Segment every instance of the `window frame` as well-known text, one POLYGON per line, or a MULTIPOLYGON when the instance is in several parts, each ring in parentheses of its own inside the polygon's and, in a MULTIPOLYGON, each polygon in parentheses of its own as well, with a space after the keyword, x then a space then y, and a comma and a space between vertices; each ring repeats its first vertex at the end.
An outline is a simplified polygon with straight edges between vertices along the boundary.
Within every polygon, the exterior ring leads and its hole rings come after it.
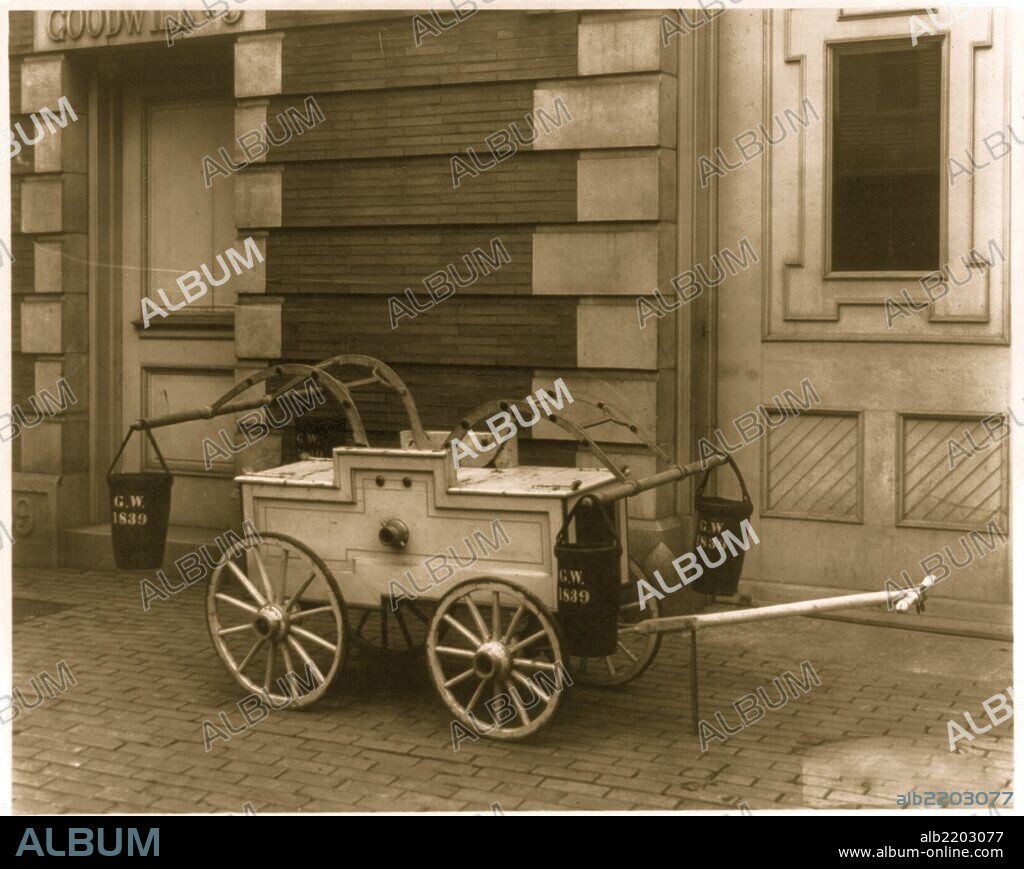
POLYGON ((949 186, 946 182, 948 166, 949 68, 949 41, 946 33, 919 38, 918 45, 940 43, 939 121, 939 191, 938 262, 933 270, 885 270, 863 271, 835 270, 832 265, 833 195, 833 146, 835 113, 837 94, 837 57, 841 54, 873 53, 902 51, 913 47, 910 37, 900 35, 825 41, 825 79, 824 83, 826 118, 824 141, 823 180, 823 257, 822 274, 824 280, 864 281, 869 280, 916 281, 943 266, 948 260, 948 200, 949 186))

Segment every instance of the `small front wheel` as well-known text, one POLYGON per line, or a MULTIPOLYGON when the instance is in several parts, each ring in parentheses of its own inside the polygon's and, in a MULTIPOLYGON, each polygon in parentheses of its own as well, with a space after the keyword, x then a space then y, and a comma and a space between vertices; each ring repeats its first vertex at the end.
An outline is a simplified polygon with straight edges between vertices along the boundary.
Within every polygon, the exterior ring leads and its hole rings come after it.
POLYGON ((337 582, 323 561, 306 545, 287 535, 268 532, 234 547, 214 570, 208 585, 207 604, 208 625, 215 649, 236 682, 250 692, 264 695, 275 708, 309 706, 325 694, 339 673, 346 657, 349 633, 345 606, 337 582))
POLYGON ((459 722, 477 734, 500 740, 521 739, 540 730, 552 720, 559 709, 563 687, 572 684, 564 667, 560 637, 555 620, 542 602, 530 593, 499 579, 482 578, 465 581, 450 590, 439 603, 429 626, 426 641, 429 670, 438 693, 459 722))

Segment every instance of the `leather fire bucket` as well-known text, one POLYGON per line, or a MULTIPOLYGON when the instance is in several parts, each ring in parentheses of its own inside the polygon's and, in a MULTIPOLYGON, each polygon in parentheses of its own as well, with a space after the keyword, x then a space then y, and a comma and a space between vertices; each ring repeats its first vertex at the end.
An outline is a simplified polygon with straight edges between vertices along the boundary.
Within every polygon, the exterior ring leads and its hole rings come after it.
POLYGON ((554 550, 557 562, 557 614, 567 652, 571 655, 587 657, 611 655, 617 650, 621 547, 607 507, 584 507, 579 501, 569 513, 556 539, 554 550), (575 518, 575 541, 570 543, 570 527, 575 518))
POLYGON ((119 569, 156 569, 162 566, 169 523, 173 477, 151 432, 147 428, 145 432, 163 468, 163 472, 113 473, 114 469, 133 433, 129 430, 107 474, 111 509, 111 538, 116 564, 119 569))
POLYGON ((752 515, 753 505, 743 477, 731 456, 727 456, 728 461, 739 481, 742 492, 742 500, 736 500, 704 495, 704 490, 714 468, 707 468, 695 494, 695 515, 696 523, 695 540, 691 551, 697 554, 697 547, 702 547, 706 558, 702 559, 703 574, 690 585, 697 592, 710 595, 729 596, 736 593, 740 581, 745 554, 745 550, 727 543, 723 536, 728 531, 734 539, 743 539, 741 524, 752 515), (712 567, 707 566, 708 562, 717 562, 724 555, 722 563, 712 567))

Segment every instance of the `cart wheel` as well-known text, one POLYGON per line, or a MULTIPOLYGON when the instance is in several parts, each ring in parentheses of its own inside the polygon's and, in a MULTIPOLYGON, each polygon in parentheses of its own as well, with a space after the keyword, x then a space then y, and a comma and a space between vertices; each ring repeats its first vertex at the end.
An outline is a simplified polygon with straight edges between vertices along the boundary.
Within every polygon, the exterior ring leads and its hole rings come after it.
POLYGON ((351 619, 351 637, 355 646, 367 654, 405 656, 419 655, 424 648, 427 629, 430 621, 430 605, 420 601, 401 599, 395 609, 389 601, 384 601, 379 608, 352 608, 351 619))
POLYGON ((563 685, 572 683, 565 671, 557 625, 547 608, 532 594, 498 579, 480 578, 462 582, 447 593, 439 603, 428 630, 426 647, 431 677, 440 696, 459 721, 475 733, 496 739, 511 740, 524 738, 547 725, 559 709, 563 685))
POLYGON ((661 640, 661 634, 639 634, 627 629, 638 622, 659 618, 659 610, 656 599, 646 600, 645 609, 640 610, 636 582, 644 577, 643 570, 637 562, 631 558, 629 564, 630 581, 620 587, 619 631, 618 646, 614 654, 602 657, 569 657, 569 667, 573 679, 583 685, 602 687, 621 686, 640 676, 651 664, 659 651, 661 640))
POLYGON ((235 680, 248 691, 264 695, 276 709, 286 705, 299 708, 312 704, 326 692, 340 671, 347 652, 348 630, 345 606, 338 585, 324 562, 303 543, 284 534, 262 533, 260 543, 246 541, 247 549, 239 547, 215 568, 209 583, 207 598, 208 625, 215 649, 235 680))

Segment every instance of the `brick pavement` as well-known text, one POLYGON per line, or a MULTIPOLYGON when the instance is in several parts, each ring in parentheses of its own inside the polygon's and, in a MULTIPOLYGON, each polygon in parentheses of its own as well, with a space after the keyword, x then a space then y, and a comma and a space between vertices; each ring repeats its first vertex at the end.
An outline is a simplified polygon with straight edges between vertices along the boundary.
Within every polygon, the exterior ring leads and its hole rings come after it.
POLYGON ((987 723, 981 703, 1011 684, 1011 644, 809 619, 794 619, 709 631, 701 638, 702 717, 713 724, 716 711, 735 729, 734 700, 762 686, 772 694, 771 679, 809 659, 822 684, 702 752, 689 727, 688 641, 684 635, 666 636, 658 659, 642 678, 619 690, 569 687, 558 719, 528 743, 465 742, 453 753, 447 712, 431 689, 423 662, 389 664, 354 653, 331 695, 307 711, 282 710, 205 752, 201 724, 223 711, 237 728, 241 721, 236 704, 244 696, 217 660, 206 632, 202 583, 142 612, 137 576, 61 570, 19 570, 14 595, 68 607, 42 607, 14 627, 14 684, 34 700, 28 679, 66 659, 78 684, 14 720, 14 807, 17 812, 234 812, 250 801, 259 812, 459 810, 488 813, 495 802, 504 810, 737 810, 741 800, 757 809, 896 807, 896 795, 912 790, 1009 790, 1012 764, 1012 720, 949 751, 946 722, 968 711, 981 728, 987 723))

